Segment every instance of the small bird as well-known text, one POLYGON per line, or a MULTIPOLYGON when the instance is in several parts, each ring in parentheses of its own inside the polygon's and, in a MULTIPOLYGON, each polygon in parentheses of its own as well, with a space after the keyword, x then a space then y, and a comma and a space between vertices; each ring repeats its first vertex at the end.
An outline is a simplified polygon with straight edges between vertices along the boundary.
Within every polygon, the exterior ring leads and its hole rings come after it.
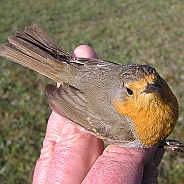
POLYGON ((121 145, 119 146, 138 148, 147 148, 153 146, 162 141, 173 131, 179 115, 179 111, 177 99, 164 79, 157 73, 156 69, 145 64, 136 64, 122 65, 111 62, 93 58, 76 58, 57 45, 39 25, 34 25, 33 29, 26 27, 24 32, 16 32, 14 36, 8 36, 9 43, 3 44, 0 48, 0 55, 6 58, 38 72, 61 84, 59 88, 48 83, 44 88, 50 102, 50 106, 55 112, 81 126, 94 135, 110 144, 121 145))

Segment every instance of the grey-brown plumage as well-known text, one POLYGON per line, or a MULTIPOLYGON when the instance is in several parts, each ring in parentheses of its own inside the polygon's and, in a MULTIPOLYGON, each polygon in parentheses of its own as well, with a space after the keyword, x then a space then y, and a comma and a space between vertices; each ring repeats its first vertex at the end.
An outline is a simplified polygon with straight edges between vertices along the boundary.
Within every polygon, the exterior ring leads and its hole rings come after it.
MULTIPOLYGON (((110 143, 124 145, 132 147, 148 147, 149 144, 140 142, 139 133, 136 133, 134 122, 129 116, 120 112, 119 106, 115 106, 115 101, 121 101, 122 103, 132 99, 138 99, 140 95, 147 93, 146 86, 149 87, 149 94, 151 91, 151 95, 157 91, 157 97, 165 84, 170 91, 168 86, 162 78, 157 73, 155 69, 147 65, 139 65, 135 64, 129 65, 119 65, 115 63, 92 58, 75 58, 56 44, 39 25, 34 25, 33 29, 26 27, 24 33, 20 32, 16 32, 15 36, 8 37, 9 43, 3 44, 0 49, 0 55, 11 60, 40 73, 48 77, 61 84, 60 89, 52 85, 46 85, 45 90, 50 102, 51 108, 59 114, 73 121, 86 129, 91 133, 105 140, 110 143), (142 86, 140 86, 134 90, 128 87, 132 83, 137 81, 141 81, 142 86), (152 79, 153 85, 147 85, 152 79), (155 85, 159 86, 154 88, 155 85)), ((178 102, 169 90, 169 95, 164 96, 170 102, 172 101, 176 107, 178 102), (171 98, 167 98, 170 94, 171 98)), ((155 140, 154 144, 168 135, 168 132, 161 137, 155 140)), ((177 112, 178 107, 170 109, 177 112)), ((147 137, 145 142, 151 138, 147 137)), ((175 121, 171 123, 175 123, 176 117, 173 121, 175 121)), ((135 109, 138 104, 135 104, 135 109)))

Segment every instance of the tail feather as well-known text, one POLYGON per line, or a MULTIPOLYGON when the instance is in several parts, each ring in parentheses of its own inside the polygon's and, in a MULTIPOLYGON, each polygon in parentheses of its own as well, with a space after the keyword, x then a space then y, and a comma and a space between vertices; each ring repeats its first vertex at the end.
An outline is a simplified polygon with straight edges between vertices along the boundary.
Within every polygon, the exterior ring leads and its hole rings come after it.
POLYGON ((5 43, 7 44, 3 44, 0 48, 0 55, 6 58, 22 65, 40 73, 52 79, 57 82, 61 82, 59 76, 59 71, 60 73, 62 69, 62 65, 60 63, 60 71, 52 67, 47 64, 45 64, 32 57, 31 57, 18 49, 13 45, 9 43, 5 43))
MULTIPOLYGON (((36 34, 37 36, 44 45, 50 48, 51 48, 56 51, 63 50, 63 49, 58 46, 52 39, 53 38, 49 38, 51 37, 47 35, 49 34, 45 34, 47 33, 42 29, 44 28, 42 28, 38 25, 34 25, 34 29, 32 31, 33 34, 31 35, 35 34, 34 35, 36 34)), ((64 52, 66 56, 68 54, 65 50, 64 52)), ((26 32, 27 34, 27 30, 26 28, 26 32)))
POLYGON ((34 29, 32 29, 28 27, 25 28, 25 34, 29 36, 30 37, 31 37, 38 42, 42 44, 49 49, 56 52, 57 54, 71 57, 71 55, 55 43, 53 40, 46 32, 42 27, 36 24, 35 24, 33 28, 34 29))
MULTIPOLYGON (((38 47, 43 48, 44 48, 50 52, 54 53, 53 52, 53 51, 47 47, 42 43, 41 43, 37 37, 33 35, 34 36, 31 36, 27 34, 22 32, 16 31, 15 36, 16 37, 26 41, 33 44, 38 47)), ((26 26, 25 30, 27 30, 28 29, 26 26)), ((30 27, 29 29, 32 30, 30 27)))
POLYGON ((33 29, 26 27, 25 29, 25 33, 20 32, 16 32, 15 36, 12 36, 8 37, 8 39, 10 43, 4 44, 0 47, 0 55, 8 59, 18 63, 22 65, 38 72, 52 79, 57 82, 61 82, 60 79, 60 73, 62 72, 63 66, 63 62, 71 63, 69 62, 74 58, 70 54, 58 46, 47 34, 40 26, 36 25, 35 24, 33 29))
POLYGON ((44 63, 46 59, 57 60, 48 52, 47 52, 41 48, 39 47, 37 47, 31 43, 24 40, 20 38, 13 36, 9 36, 8 39, 11 44, 15 46, 16 46, 16 48, 29 56, 34 58, 43 63, 44 63))

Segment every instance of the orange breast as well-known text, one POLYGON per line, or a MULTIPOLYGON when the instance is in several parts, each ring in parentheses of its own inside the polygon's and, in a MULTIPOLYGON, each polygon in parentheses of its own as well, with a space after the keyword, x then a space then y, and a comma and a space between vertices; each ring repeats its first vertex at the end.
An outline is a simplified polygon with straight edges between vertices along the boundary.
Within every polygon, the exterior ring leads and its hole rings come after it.
POLYGON ((170 107, 166 105, 157 104, 157 105, 146 107, 140 104, 134 104, 137 102, 130 101, 124 102, 126 103, 116 100, 114 100, 114 105, 120 115, 129 117, 133 122, 135 133, 142 144, 146 146, 152 146, 156 144, 166 137, 172 132, 175 125, 176 121, 174 117, 170 115, 171 111, 170 107))

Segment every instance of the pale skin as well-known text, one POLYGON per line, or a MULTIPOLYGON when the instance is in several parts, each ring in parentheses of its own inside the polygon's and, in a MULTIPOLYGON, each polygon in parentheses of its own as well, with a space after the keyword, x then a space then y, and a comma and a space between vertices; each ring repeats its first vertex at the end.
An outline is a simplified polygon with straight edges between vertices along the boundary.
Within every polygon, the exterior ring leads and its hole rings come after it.
MULTIPOLYGON (((126 183, 130 184, 147 183, 157 183, 158 171, 157 167, 161 160, 165 150, 157 147, 159 146, 157 145, 148 149, 133 149, 110 145, 104 150, 104 145, 103 141, 90 134, 80 127, 72 123, 68 120, 58 115, 53 111, 48 122, 46 134, 40 157, 36 165, 33 178, 33 184, 73 184, 104 184, 122 184, 126 183)), ((97 58, 97 55, 91 47, 85 45, 81 45, 75 49, 74 56, 77 57, 97 58)))

